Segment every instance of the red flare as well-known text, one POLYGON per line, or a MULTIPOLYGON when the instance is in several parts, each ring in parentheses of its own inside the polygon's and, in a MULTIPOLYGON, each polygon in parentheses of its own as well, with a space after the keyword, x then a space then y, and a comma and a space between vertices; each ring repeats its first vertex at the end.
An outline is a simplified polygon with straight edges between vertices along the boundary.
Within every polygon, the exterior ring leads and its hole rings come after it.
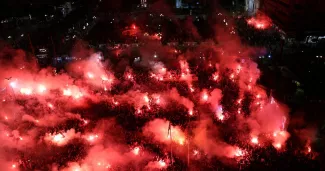
POLYGON ((209 97, 207 93, 205 91, 202 96, 202 100, 205 101, 207 101, 209 97))
POLYGON ((258 138, 257 137, 253 137, 251 140, 252 143, 254 144, 258 144, 258 138))
POLYGON ((140 149, 139 147, 135 147, 132 151, 133 154, 135 155, 139 155, 140 149))

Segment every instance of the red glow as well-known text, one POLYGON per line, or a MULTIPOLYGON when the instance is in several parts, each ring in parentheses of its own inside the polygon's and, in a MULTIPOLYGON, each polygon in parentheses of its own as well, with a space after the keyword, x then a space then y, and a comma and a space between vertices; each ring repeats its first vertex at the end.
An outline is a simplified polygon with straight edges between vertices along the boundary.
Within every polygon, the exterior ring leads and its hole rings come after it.
POLYGON ((137 26, 134 24, 133 23, 131 27, 133 27, 131 28, 135 30, 136 28, 137 30, 137 26))
MULTIPOLYGON (((228 158, 233 162, 238 162, 242 159, 249 164, 253 153, 267 152, 270 146, 285 152, 289 134, 286 130, 290 120, 287 108, 280 103, 270 102, 268 93, 258 83, 260 71, 256 63, 248 56, 255 48, 242 47, 234 42, 227 44, 221 42, 216 47, 214 42, 203 42, 197 45, 189 43, 183 47, 170 42, 167 47, 152 37, 161 38, 161 34, 142 36, 140 28, 133 24, 125 28, 130 32, 136 33, 138 43, 127 43, 108 48, 113 50, 104 57, 100 52, 92 54, 93 50, 89 48, 73 50, 74 60, 61 72, 53 71, 53 68, 33 68, 25 61, 21 61, 16 65, 23 63, 26 69, 22 70, 13 66, 3 66, 1 93, 0 128, 3 146, 9 151, 1 155, 0 166, 6 166, 9 171, 13 160, 20 161, 13 166, 18 170, 41 170, 46 166, 54 167, 47 169, 56 170, 127 170, 134 166, 138 170, 166 170, 174 167, 175 158, 178 164, 186 166, 186 160, 191 159, 193 168, 200 168, 201 161, 215 168, 213 160, 228 158), (122 54, 117 58, 113 57, 116 49, 122 54), (84 54, 91 54, 88 59, 84 54), (41 152, 31 153, 27 150, 41 152), (181 47, 179 51, 174 47, 181 47), (44 158, 43 154, 51 158, 44 158)), ((309 143, 305 143, 302 150, 305 154, 313 152, 309 143)), ((229 21, 228 29, 232 27, 229 21)))
POLYGON ((252 26, 256 28, 257 29, 266 29, 270 27, 271 25, 271 21, 268 17, 264 16, 259 16, 256 18, 251 18, 247 20, 247 24, 252 26))
POLYGON ((218 80, 219 76, 218 74, 214 74, 213 76, 213 80, 216 81, 218 80))

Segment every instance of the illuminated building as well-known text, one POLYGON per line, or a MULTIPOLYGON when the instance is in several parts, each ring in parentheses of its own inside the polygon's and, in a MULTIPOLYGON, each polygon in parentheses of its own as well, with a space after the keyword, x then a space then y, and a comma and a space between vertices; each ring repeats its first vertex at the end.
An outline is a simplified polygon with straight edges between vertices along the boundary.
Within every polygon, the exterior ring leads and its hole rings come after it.
POLYGON ((260 1, 258 0, 245 0, 245 10, 249 13, 247 14, 252 15, 256 14, 256 13, 260 6, 260 1))
POLYGON ((176 0, 176 8, 182 8, 182 0, 176 0))
POLYGON ((141 0, 141 7, 146 8, 147 6, 147 0, 141 0))

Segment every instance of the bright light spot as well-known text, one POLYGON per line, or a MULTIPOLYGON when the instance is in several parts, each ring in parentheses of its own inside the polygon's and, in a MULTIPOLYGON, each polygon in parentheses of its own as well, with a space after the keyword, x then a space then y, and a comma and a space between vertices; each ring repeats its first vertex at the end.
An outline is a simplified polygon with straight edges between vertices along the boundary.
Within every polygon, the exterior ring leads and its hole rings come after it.
POLYGON ((92 79, 93 77, 94 79, 94 75, 92 73, 88 72, 87 75, 88 77, 92 79))
POLYGON ((196 155, 200 152, 198 150, 194 150, 193 153, 195 155, 196 155))
POLYGON ((82 97, 84 95, 80 92, 74 95, 75 100, 76 99, 78 99, 82 97))
POLYGON ((64 137, 63 136, 62 134, 58 134, 54 136, 53 139, 54 142, 58 142, 62 141, 64 137))
POLYGON ((48 103, 48 107, 52 109, 53 107, 54 106, 50 103, 48 103))
POLYGON ((134 155, 139 155, 140 148, 139 147, 135 147, 132 151, 134 155))
POLYGON ((102 77, 101 75, 101 79, 104 81, 108 81, 109 79, 107 77, 103 75, 102 77))
POLYGON ((156 104, 160 104, 160 98, 159 96, 156 100, 156 104))
POLYGON ((189 112, 189 115, 193 115, 193 110, 189 110, 188 114, 189 112))
POLYGON ((39 85, 38 89, 40 93, 44 93, 42 92, 46 91, 46 87, 45 86, 41 84, 42 85, 39 85))
POLYGON ((219 120, 223 121, 224 119, 224 115, 221 115, 217 116, 219 120))
POLYGON ((236 148, 235 155, 236 157, 240 157, 245 155, 244 154, 243 150, 242 150, 238 148, 237 150, 236 148))
POLYGON ((28 88, 21 88, 20 90, 21 94, 30 95, 32 94, 32 89, 28 88))
POLYGON ((192 87, 190 87, 190 91, 193 92, 196 90, 192 87))
POLYGON ((71 96, 72 94, 71 90, 69 89, 64 89, 63 91, 63 95, 67 96, 71 96))
POLYGON ((162 160, 159 160, 159 163, 160 167, 166 167, 166 163, 162 160))
POLYGON ((127 74, 127 79, 132 80, 133 78, 134 77, 130 74, 127 74))
POLYGON ((203 93, 202 98, 205 102, 206 101, 208 100, 208 94, 207 93, 203 93))
POLYGON ((88 137, 88 141, 94 141, 97 137, 98 139, 98 135, 89 135, 88 137))
POLYGON ((276 131, 275 133, 274 131, 273 136, 276 137, 277 135, 276 131))
POLYGON ((234 79, 234 74, 231 74, 230 77, 230 79, 234 79))
POLYGON ((116 105, 120 104, 118 102, 113 100, 113 104, 116 105))
POLYGON ((279 149, 283 146, 279 143, 277 143, 276 145, 275 143, 275 147, 278 149, 279 149))
POLYGON ((17 167, 16 164, 12 164, 12 168, 16 168, 17 167))
POLYGON ((149 103, 149 99, 147 95, 145 95, 144 98, 145 102, 148 103, 149 103))
POLYGON ((217 81, 219 77, 220 76, 216 74, 214 75, 213 76, 213 80, 216 81, 217 81))
POLYGON ((308 149, 308 153, 312 152, 311 151, 311 147, 310 146, 306 149, 308 149))
POLYGON ((219 106, 216 112, 216 114, 217 118, 221 121, 223 121, 225 117, 223 114, 223 110, 222 106, 219 106))
POLYGON ((258 138, 257 137, 253 137, 251 140, 252 143, 254 144, 258 144, 258 138))
POLYGON ((185 140, 182 138, 181 137, 178 141, 180 145, 184 145, 185 140))

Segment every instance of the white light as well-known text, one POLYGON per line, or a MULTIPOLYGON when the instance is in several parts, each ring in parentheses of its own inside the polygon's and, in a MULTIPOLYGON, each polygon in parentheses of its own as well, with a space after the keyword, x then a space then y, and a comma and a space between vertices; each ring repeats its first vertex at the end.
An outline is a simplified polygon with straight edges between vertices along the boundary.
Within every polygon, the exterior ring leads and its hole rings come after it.
POLYGON ((45 53, 43 52, 47 52, 47 50, 45 49, 39 49, 39 51, 45 53))
POLYGON ((63 140, 63 135, 62 134, 58 134, 54 136, 53 139, 54 142, 58 142, 63 140))
POLYGON ((14 88, 16 87, 16 82, 11 82, 10 85, 13 89, 14 88))
POLYGON ((258 138, 257 137, 253 137, 251 140, 251 141, 253 144, 257 144, 258 142, 258 138))
POLYGON ((39 85, 39 92, 41 92, 41 93, 45 91, 46 91, 46 87, 43 85, 39 85))
POLYGON ((135 147, 132 152, 133 152, 134 155, 138 155, 140 150, 140 148, 139 147, 135 147))

